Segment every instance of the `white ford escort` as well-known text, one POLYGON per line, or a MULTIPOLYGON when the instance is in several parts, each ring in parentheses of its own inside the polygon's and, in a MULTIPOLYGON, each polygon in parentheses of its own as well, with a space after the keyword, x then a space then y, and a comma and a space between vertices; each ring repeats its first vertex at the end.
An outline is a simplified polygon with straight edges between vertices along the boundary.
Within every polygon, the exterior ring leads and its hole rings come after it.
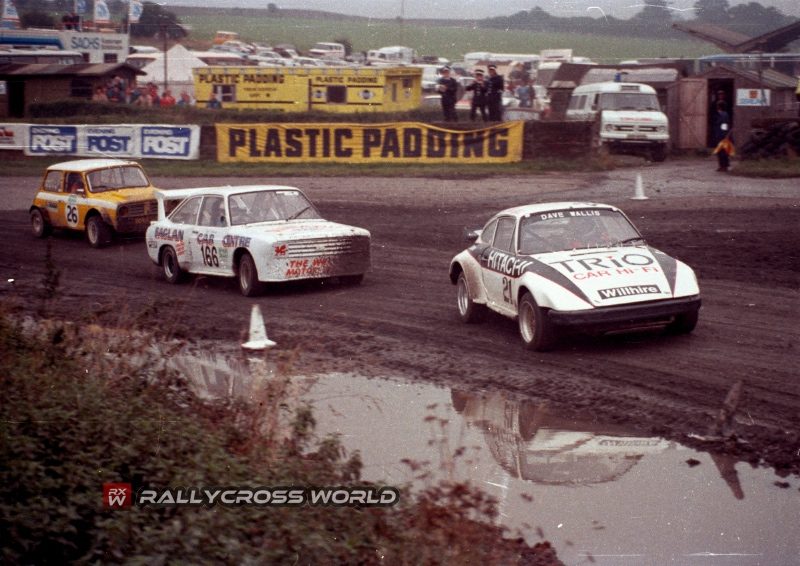
POLYGON ((522 206, 501 211, 491 218, 482 230, 473 231, 467 237, 473 246, 455 256, 450 265, 450 279, 457 287, 457 309, 463 322, 476 322, 486 308, 518 320, 521 338, 527 348, 537 350, 552 349, 560 333, 571 330, 602 332, 658 326, 663 326, 674 333, 689 333, 695 328, 701 303, 696 275, 687 265, 648 245, 622 211, 612 206, 592 203, 560 202, 522 206))
POLYGON ((263 283, 335 277, 346 283, 359 284, 370 266, 370 233, 364 229, 324 220, 302 191, 294 187, 278 186, 238 186, 155 191, 158 204, 158 220, 152 223, 145 234, 150 259, 162 268, 164 276, 169 283, 177 283, 188 273, 236 277, 242 294, 250 297, 260 291, 263 283))

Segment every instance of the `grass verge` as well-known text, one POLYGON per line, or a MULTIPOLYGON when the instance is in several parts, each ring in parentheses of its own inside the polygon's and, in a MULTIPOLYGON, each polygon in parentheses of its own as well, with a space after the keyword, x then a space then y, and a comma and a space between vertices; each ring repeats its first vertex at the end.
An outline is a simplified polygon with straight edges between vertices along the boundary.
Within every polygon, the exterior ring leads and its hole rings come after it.
MULTIPOLYGON (((264 182, 269 182, 269 177, 339 177, 362 176, 407 178, 416 177, 447 179, 471 179, 491 177, 542 174, 549 172, 584 172, 608 170, 615 167, 615 163, 608 160, 587 159, 583 160, 554 158, 495 165, 429 164, 335 164, 305 163, 300 166, 295 164, 221 163, 211 160, 185 161, 149 159, 138 160, 150 176, 203 177, 262 177, 264 182)), ((48 165, 74 158, 70 157, 21 157, 17 159, 0 161, 0 176, 41 176, 48 165)))
POLYGON ((732 174, 739 176, 759 178, 771 178, 775 179, 792 178, 800 177, 800 158, 793 158, 746 160, 738 161, 732 170, 732 174))

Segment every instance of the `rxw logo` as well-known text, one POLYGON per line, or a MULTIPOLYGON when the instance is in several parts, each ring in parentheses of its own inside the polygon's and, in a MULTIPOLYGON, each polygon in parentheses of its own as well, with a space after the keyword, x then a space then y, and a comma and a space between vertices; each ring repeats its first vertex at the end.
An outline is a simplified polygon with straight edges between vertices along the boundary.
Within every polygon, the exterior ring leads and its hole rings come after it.
POLYGON ((104 507, 114 509, 128 507, 132 505, 133 498, 132 493, 132 486, 128 483, 105 483, 103 486, 103 503, 104 507))

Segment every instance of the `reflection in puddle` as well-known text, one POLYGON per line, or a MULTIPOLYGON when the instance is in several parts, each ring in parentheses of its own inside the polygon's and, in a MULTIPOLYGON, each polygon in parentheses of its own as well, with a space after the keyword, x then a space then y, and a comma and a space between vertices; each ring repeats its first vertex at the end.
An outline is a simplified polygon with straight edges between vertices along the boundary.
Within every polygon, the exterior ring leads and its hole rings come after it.
MULTIPOLYGON (((562 418, 542 404, 511 399, 500 393, 473 394, 421 384, 413 384, 328 373, 312 379, 294 378, 296 392, 314 405, 318 434, 338 433, 348 451, 360 450, 364 464, 363 477, 395 485, 425 482, 402 459, 425 463, 433 476, 472 481, 499 500, 501 523, 518 530, 532 543, 544 538, 554 543, 560 559, 567 564, 650 565, 671 564, 772 565, 800 563, 800 478, 779 478, 770 470, 752 467, 723 455, 712 455, 660 438, 636 433, 621 426, 562 418), (788 490, 777 486, 776 482, 789 483, 788 490)), ((255 369, 244 360, 234 361, 220 356, 202 361, 202 369, 193 368, 190 355, 181 362, 201 392, 211 397, 240 396, 250 398, 259 382, 253 375, 272 380, 277 370, 261 359, 255 369)))

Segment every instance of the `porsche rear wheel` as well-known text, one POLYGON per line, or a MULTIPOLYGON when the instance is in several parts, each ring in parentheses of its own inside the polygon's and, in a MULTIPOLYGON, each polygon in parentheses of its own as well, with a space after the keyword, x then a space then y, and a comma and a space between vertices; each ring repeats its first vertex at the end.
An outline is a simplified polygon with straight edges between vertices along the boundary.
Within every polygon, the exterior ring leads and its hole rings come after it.
POLYGON ((244 253, 239 260, 238 267, 237 278, 241 294, 247 297, 251 297, 261 293, 262 285, 258 279, 258 275, 256 266, 252 256, 248 253, 244 253))
POLYGON ((183 272, 179 265, 177 255, 175 251, 171 246, 167 246, 162 253, 161 263, 164 276, 167 282, 174 284, 179 283, 183 278, 184 273, 183 272))
POLYGON ((538 305, 530 293, 526 292, 523 296, 519 303, 518 314, 519 331, 525 348, 538 351, 545 351, 550 349, 554 346, 556 338, 555 331, 550 323, 547 319, 546 314, 538 305))
POLYGON ((457 282, 457 305, 459 316, 464 323, 474 323, 480 321, 483 316, 485 308, 483 305, 477 304, 471 298, 467 281, 463 270, 459 275, 457 282))

